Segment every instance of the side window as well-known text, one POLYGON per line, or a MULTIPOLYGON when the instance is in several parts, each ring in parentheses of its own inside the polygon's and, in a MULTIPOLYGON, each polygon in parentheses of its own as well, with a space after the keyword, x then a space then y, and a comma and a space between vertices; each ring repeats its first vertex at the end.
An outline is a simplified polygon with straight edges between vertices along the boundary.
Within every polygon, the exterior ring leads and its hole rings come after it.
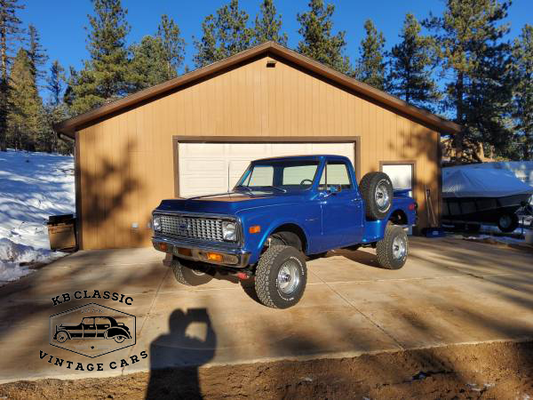
POLYGON ((249 179, 248 186, 254 187, 263 186, 269 186, 273 185, 274 168, 271 166, 261 166, 257 165, 254 169, 249 179))
POLYGON ((331 186, 340 186, 342 190, 352 189, 352 185, 349 173, 348 166, 343 162, 328 162, 322 175, 319 185, 319 190, 327 190, 331 186))

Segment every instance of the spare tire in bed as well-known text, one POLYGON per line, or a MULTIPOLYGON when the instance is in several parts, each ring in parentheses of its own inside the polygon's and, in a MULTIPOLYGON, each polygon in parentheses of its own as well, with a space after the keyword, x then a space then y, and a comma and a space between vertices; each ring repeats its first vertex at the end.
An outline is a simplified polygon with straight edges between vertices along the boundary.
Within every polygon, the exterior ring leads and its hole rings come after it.
POLYGON ((365 202, 366 212, 366 218, 372 220, 379 220, 385 218, 390 210, 392 205, 393 195, 393 188, 392 183, 388 175, 382 172, 370 172, 365 175, 360 182, 359 188, 362 196, 365 202))

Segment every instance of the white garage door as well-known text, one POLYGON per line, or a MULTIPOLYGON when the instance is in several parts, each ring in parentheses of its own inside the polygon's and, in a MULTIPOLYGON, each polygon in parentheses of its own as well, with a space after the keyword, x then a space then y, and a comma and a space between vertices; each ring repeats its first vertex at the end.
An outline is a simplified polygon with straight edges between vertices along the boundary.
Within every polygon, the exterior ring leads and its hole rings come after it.
POLYGON ((179 177, 179 193, 181 197, 191 197, 206 194, 223 193, 232 189, 248 165, 250 161, 262 158, 288 155, 327 154, 343 155, 347 157, 354 163, 354 150, 355 143, 256 143, 252 144, 244 143, 178 143, 179 177))

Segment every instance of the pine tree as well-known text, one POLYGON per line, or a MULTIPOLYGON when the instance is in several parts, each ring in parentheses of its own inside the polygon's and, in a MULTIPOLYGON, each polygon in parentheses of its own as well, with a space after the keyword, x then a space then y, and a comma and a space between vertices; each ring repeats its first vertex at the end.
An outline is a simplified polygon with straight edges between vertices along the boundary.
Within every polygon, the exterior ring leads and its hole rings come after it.
POLYGON ((40 133, 39 144, 43 151, 50 152, 57 152, 63 154, 72 154, 74 149, 74 142, 68 139, 60 140, 53 129, 54 124, 58 123, 69 117, 68 109, 64 101, 64 93, 66 85, 66 78, 64 69, 57 60, 52 63, 49 71, 49 75, 47 79, 47 88, 50 93, 50 99, 44 107, 44 115, 45 123, 40 133))
POLYGON ((506 17, 510 1, 488 0, 447 0, 444 14, 440 17, 431 16, 423 24, 433 32, 435 46, 442 70, 442 76, 448 79, 443 105, 445 110, 452 111, 455 115, 455 121, 465 127, 462 132, 454 136, 454 146, 456 150, 456 161, 460 162, 466 158, 464 146, 470 143, 482 142, 496 146, 496 150, 502 153, 510 142, 506 116, 510 112, 507 108, 510 103, 509 76, 507 72, 509 59, 509 45, 501 40, 509 31, 508 25, 501 23, 506 17))
POLYGON ((385 40, 382 32, 378 32, 376 28, 371 20, 367 20, 364 25, 366 33, 366 37, 362 40, 360 48, 360 56, 356 71, 356 78, 361 81, 366 83, 378 89, 383 90, 388 89, 385 78, 386 66, 384 55, 385 40))
POLYGON ((298 52, 330 67, 349 75, 352 71, 348 57, 344 55, 346 46, 345 36, 345 32, 341 31, 334 35, 332 34, 333 26, 333 21, 332 19, 335 8, 333 4, 329 4, 325 5, 323 0, 311 0, 309 4, 309 10, 303 14, 297 13, 297 19, 300 24, 299 32, 302 38, 297 47, 298 52))
POLYGON ((197 50, 194 60, 197 67, 201 67, 223 59, 240 52, 250 47, 253 34, 253 31, 247 27, 249 16, 245 11, 239 9, 239 5, 238 0, 231 0, 229 4, 224 6, 217 10, 215 16, 211 15, 207 16, 202 24, 202 30, 203 34, 201 40, 194 40, 194 44, 197 50))
POLYGON ((514 70, 515 83, 514 92, 514 117, 516 121, 516 128, 518 132, 520 149, 519 156, 524 160, 533 160, 533 25, 526 24, 523 28, 520 36, 515 41, 513 50, 514 70))
POLYGON ((32 72, 37 85, 38 85, 38 80, 44 78, 46 74, 41 68, 45 66, 48 59, 46 52, 41 44, 40 40, 40 36, 37 30, 34 25, 30 24, 28 28, 29 43, 29 47, 27 50, 30 61, 32 72))
POLYGON ((49 76, 47 80, 47 88, 51 95, 51 99, 50 103, 54 106, 59 105, 62 101, 62 97, 65 86, 66 79, 65 74, 65 70, 61 65, 58 60, 55 60, 50 67, 49 76))
POLYGON ((144 36, 141 43, 131 46, 130 50, 132 57, 130 68, 130 76, 129 80, 133 83, 135 91, 150 87, 176 77, 176 72, 172 65, 169 71, 168 52, 159 36, 144 36))
POLYGON ((129 93, 131 88, 128 82, 129 65, 128 54, 126 46, 126 37, 130 30, 130 26, 126 21, 127 10, 122 7, 120 0, 92 0, 94 8, 94 15, 89 15, 90 26, 87 47, 90 54, 90 60, 86 61, 84 68, 79 74, 76 81, 76 85, 72 87, 74 96, 72 107, 73 113, 82 113, 107 102, 115 100, 129 93))
POLYGON ((181 38, 181 33, 179 28, 172 18, 170 18, 166 15, 162 15, 160 26, 159 24, 157 35, 160 39, 165 52, 165 59, 167 72, 165 80, 171 79, 177 76, 177 71, 182 67, 185 56, 185 42, 183 38, 181 38))
POLYGON ((400 36, 401 42, 394 46, 391 51, 391 70, 390 75, 392 92, 403 99, 407 102, 424 108, 433 109, 433 105, 439 98, 438 91, 435 82, 432 78, 431 67, 435 64, 430 50, 432 45, 430 39, 420 35, 421 27, 413 14, 407 14, 405 18, 404 25, 400 36))
POLYGON ((255 21, 254 36, 254 44, 260 44, 269 41, 274 41, 286 47, 288 38, 286 33, 280 34, 282 23, 281 15, 278 16, 273 0, 263 0, 260 6, 260 15, 257 15, 255 21))
POLYGON ((20 26, 21 22, 17 15, 18 10, 25 8, 19 4, 17 0, 0 0, 0 151, 6 151, 6 136, 8 120, 8 115, 10 107, 9 100, 9 93, 10 87, 8 82, 9 74, 9 66, 12 59, 13 43, 20 39, 22 31, 20 26))
POLYGON ((39 131, 42 126, 42 101, 39 95, 34 79, 31 61, 26 50, 21 48, 18 52, 10 72, 10 102, 12 105, 8 117, 8 127, 7 138, 8 144, 16 149, 21 149, 33 151, 38 149, 38 141, 39 131))

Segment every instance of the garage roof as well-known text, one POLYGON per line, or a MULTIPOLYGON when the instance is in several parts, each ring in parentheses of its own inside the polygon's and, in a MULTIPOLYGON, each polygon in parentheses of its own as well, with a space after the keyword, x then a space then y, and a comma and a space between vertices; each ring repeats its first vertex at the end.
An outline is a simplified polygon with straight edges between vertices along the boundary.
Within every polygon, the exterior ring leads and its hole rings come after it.
POLYGON ((413 106, 398 98, 348 76, 274 42, 266 42, 217 62, 133 94, 116 101, 106 104, 85 113, 61 122, 55 126, 56 132, 61 133, 73 138, 76 130, 123 110, 133 107, 137 104, 164 95, 168 92, 175 90, 181 86, 189 84, 229 68, 237 66, 248 60, 263 54, 282 58, 337 84, 383 106, 390 108, 413 118, 434 128, 439 132, 452 134, 459 132, 463 127, 420 108, 413 106))

